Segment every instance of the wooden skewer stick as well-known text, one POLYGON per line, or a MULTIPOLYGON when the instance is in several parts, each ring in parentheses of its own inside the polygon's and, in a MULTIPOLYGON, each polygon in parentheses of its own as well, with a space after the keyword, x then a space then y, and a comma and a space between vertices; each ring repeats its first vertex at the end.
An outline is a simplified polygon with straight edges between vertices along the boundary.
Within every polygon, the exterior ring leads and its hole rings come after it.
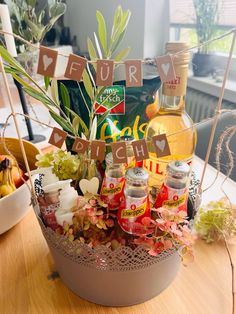
POLYGON ((30 172, 30 169, 24 146, 23 144, 23 140, 22 140, 18 123, 14 109, 13 101, 12 99, 8 81, 3 63, 2 57, 0 54, 0 71, 2 72, 4 84, 6 89, 8 99, 10 106, 11 111, 13 118, 16 130, 20 145, 21 150, 26 168, 29 179, 30 185, 31 185, 32 195, 33 195, 35 200, 36 200, 36 196, 34 191, 34 187, 30 172))
POLYGON ((223 96, 224 96, 225 87, 229 72, 230 68, 230 64, 232 59, 234 46, 235 45, 236 35, 236 31, 235 31, 233 36, 230 50, 227 62, 227 64, 222 85, 218 102, 216 110, 212 128, 208 145, 205 159, 204 166, 199 186, 198 192, 200 195, 201 191, 203 182, 205 174, 211 151, 215 133, 218 121, 220 116, 220 112, 222 105, 223 96))

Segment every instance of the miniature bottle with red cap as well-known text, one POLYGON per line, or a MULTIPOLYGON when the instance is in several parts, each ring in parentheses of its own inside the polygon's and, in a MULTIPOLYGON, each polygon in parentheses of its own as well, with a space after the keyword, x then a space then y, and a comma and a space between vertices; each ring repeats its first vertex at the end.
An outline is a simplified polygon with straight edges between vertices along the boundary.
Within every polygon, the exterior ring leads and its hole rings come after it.
POLYGON ((148 174, 145 170, 141 168, 136 167, 134 168, 130 168, 126 171, 125 178, 125 182, 124 195, 118 211, 118 222, 122 229, 126 232, 130 234, 137 234, 137 229, 142 222, 143 217, 150 217, 150 207, 148 193, 148 174))
POLYGON ((108 205, 108 209, 111 210, 117 210, 119 207, 122 195, 123 195, 124 184, 125 180, 124 175, 125 177, 125 165, 123 164, 114 164, 113 161, 112 153, 108 153, 105 160, 106 160, 106 170, 101 189, 101 199, 108 205))
POLYGON ((154 208, 164 207, 170 210, 173 209, 173 210, 184 211, 187 213, 188 188, 190 169, 189 165, 183 161, 171 161, 167 166, 167 174, 164 182, 161 187, 156 200, 154 204, 154 208))

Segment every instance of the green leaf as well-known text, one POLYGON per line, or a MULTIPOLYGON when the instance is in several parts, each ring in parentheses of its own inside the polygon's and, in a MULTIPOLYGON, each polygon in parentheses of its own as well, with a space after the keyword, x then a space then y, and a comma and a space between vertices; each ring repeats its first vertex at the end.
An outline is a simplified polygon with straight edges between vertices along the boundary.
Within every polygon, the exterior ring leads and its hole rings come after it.
POLYGON ((28 95, 41 102, 49 109, 52 110, 47 106, 51 106, 52 104, 49 99, 46 98, 42 93, 38 92, 34 89, 30 87, 29 88, 25 87, 23 87, 23 89, 28 95))
POLYGON ((110 113, 110 110, 109 110, 103 114, 98 120, 97 126, 99 127, 105 120, 110 113))
POLYGON ((120 25, 121 33, 127 28, 131 14, 132 13, 128 10, 125 12, 124 13, 122 17, 122 20, 120 25))
POLYGON ((50 92, 51 90, 51 96, 54 102, 59 105, 59 101, 58 88, 58 83, 56 79, 52 79, 51 82, 51 87, 50 92))
POLYGON ((106 24, 103 16, 100 11, 97 10, 96 12, 96 16, 98 24, 98 33, 100 41, 100 42, 105 53, 106 55, 107 49, 107 37, 106 24))
POLYGON ((24 17, 25 22, 28 26, 33 34, 34 34, 34 38, 37 42, 41 42, 42 38, 43 40, 43 35, 45 28, 42 24, 38 24, 36 20, 36 24, 29 16, 28 18, 27 12, 25 12, 24 17))
POLYGON ((79 120, 80 124, 82 128, 82 130, 83 132, 86 137, 87 138, 89 134, 89 131, 86 125, 80 116, 77 116, 79 120))
POLYGON ((29 6, 34 7, 35 7, 36 3, 36 0, 28 0, 26 1, 29 6))
POLYGON ((93 102, 94 97, 94 93, 92 84, 87 70, 86 68, 83 72, 83 81, 85 89, 92 102, 93 102))
POLYGON ((118 25, 116 25, 116 29, 117 28, 112 38, 112 47, 113 45, 112 52, 114 52, 117 48, 118 46, 121 42, 124 37, 125 33, 126 33, 127 25, 128 25, 131 14, 129 10, 128 10, 123 13, 122 14, 118 25))
POLYGON ((52 117, 63 129, 64 130, 66 131, 74 134, 74 131, 72 127, 71 128, 69 124, 68 126, 68 122, 63 118, 54 112, 52 111, 49 112, 52 117))
POLYGON ((19 75, 14 72, 11 72, 12 77, 22 85, 24 87, 33 89, 32 88, 32 87, 22 79, 19 75))
POLYGON ((80 122, 78 117, 74 117, 72 123, 72 125, 76 134, 78 134, 78 133, 80 122))
POLYGON ((72 110, 68 108, 67 109, 72 116, 74 121, 75 118, 78 119, 79 122, 81 126, 82 130, 87 137, 89 133, 89 132, 88 128, 85 123, 79 115, 72 110))
POLYGON ((22 67, 9 53, 3 46, 0 46, 0 53, 3 59, 13 67, 19 71, 19 72, 24 73, 24 69, 22 67))
POLYGON ((50 84, 50 77, 46 76, 44 76, 44 82, 46 91, 47 91, 50 84))
POLYGON ((91 126, 90 136, 89 140, 91 141, 96 139, 97 127, 97 116, 95 116, 93 120, 92 127, 91 126))
POLYGON ((107 87, 105 86, 98 86, 96 92, 97 92, 96 96, 96 100, 97 99, 102 95, 104 91, 107 87))
POLYGON ((117 29, 121 19, 122 14, 122 10, 121 6, 118 6, 115 12, 114 18, 113 21, 113 25, 111 35, 111 40, 114 41, 114 36, 116 35, 117 29))
POLYGON ((101 60, 103 58, 101 49, 99 43, 96 33, 94 31, 94 38, 95 42, 99 57, 101 60))
POLYGON ((126 57, 129 53, 131 49, 132 48, 128 47, 126 48, 125 48, 118 53, 114 58, 115 61, 119 61, 125 59, 126 57))
POLYGON ((91 60, 96 60, 98 59, 96 51, 94 46, 90 38, 87 38, 87 43, 89 55, 91 60))
POLYGON ((60 83, 60 89, 63 105, 64 105, 67 116, 69 116, 69 111, 66 109, 70 109, 70 98, 68 90, 64 84, 62 83, 60 83))
POLYGON ((126 28, 120 35, 117 40, 114 44, 114 46, 112 48, 112 53, 114 53, 115 52, 119 45, 122 41, 125 35, 126 31, 126 28))

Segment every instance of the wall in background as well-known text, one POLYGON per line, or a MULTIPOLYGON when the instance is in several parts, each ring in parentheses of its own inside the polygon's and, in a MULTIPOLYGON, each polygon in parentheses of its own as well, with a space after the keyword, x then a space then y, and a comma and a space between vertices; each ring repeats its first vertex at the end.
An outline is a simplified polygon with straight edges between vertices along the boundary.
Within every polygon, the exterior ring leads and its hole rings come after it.
POLYGON ((143 43, 144 47, 144 52, 143 57, 145 58, 150 57, 154 57, 158 55, 162 55, 165 51, 165 45, 168 40, 169 42, 169 1, 165 0, 146 0, 145 8, 144 41, 143 43))
POLYGON ((93 32, 97 30, 96 11, 98 9, 102 12, 108 24, 109 30, 111 27, 115 10, 118 5, 122 6, 123 10, 129 9, 131 12, 131 17, 126 36, 120 47, 124 47, 131 46, 132 49, 129 55, 129 59, 136 58, 141 58, 152 57, 163 54, 165 42, 168 41, 169 35, 169 18, 168 1, 164 0, 114 0, 110 1, 104 0, 67 0, 67 4, 68 8, 65 17, 65 25, 70 27, 72 36, 76 35, 80 49, 83 52, 87 51, 87 39, 88 35, 93 40, 93 32))

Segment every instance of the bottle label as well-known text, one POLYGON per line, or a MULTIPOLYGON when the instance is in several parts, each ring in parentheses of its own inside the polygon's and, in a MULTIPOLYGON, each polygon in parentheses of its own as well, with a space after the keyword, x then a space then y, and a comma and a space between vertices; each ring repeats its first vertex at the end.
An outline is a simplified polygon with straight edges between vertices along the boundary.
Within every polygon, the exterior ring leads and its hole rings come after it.
POLYGON ((144 198, 140 200, 140 199, 128 197, 126 199, 126 208, 121 211, 121 218, 136 218, 141 216, 145 213, 147 205, 147 197, 144 198))
MULTIPOLYGON (((155 187, 157 190, 160 189, 160 188, 164 181, 166 174, 166 168, 169 161, 161 162, 159 158, 158 163, 157 161, 153 159, 148 159, 143 161, 143 167, 148 173, 149 171, 149 187, 155 187)), ((193 156, 184 159, 180 159, 191 165, 193 156)), ((175 159, 173 155, 173 160, 175 159)))
POLYGON ((119 207, 122 195, 123 195, 124 184, 125 180, 124 177, 116 178, 105 176, 102 186, 101 191, 101 199, 107 204, 109 209, 111 210, 115 210, 119 207))
POLYGON ((126 196, 120 206, 118 216, 118 222, 123 230, 131 234, 135 234, 141 223, 143 218, 146 217, 150 217, 150 208, 148 196, 138 198, 127 196, 126 196))
POLYGON ((175 69, 176 74, 176 78, 175 79, 168 82, 165 82, 163 85, 163 94, 169 96, 182 96, 186 95, 187 79, 188 72, 188 68, 185 66, 176 66, 175 69))
POLYGON ((187 203, 188 191, 187 187, 186 187, 182 189, 177 189, 169 187, 164 184, 163 184, 159 193, 157 197, 157 199, 154 205, 155 208, 164 207, 170 210, 175 209, 179 211, 185 211, 187 214, 187 203))

